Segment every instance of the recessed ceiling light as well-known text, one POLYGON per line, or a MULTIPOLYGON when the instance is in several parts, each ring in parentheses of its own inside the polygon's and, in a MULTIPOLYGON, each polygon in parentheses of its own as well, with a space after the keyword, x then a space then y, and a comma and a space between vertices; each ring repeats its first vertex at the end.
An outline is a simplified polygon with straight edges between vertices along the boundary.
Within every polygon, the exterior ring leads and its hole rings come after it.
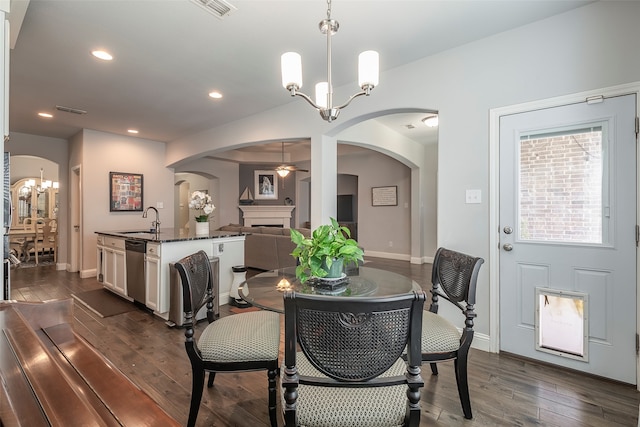
POLYGON ((52 118, 53 116, 52 114, 43 112, 40 112, 39 114, 38 112, 38 116, 45 118, 52 118))
POLYGON ((137 134, 139 133, 139 131, 135 129, 128 129, 127 131, 128 133, 137 134))
POLYGON ((213 91, 209 93, 209 95, 210 97, 216 99, 220 99, 224 96, 219 92, 217 91, 213 91))
POLYGON ((439 122, 438 116, 436 115, 431 115, 433 116, 429 116, 422 119, 422 122, 428 127, 437 127, 439 122))
POLYGON ((109 61, 113 59, 113 56, 107 52, 102 50, 95 50, 91 52, 94 57, 107 61, 109 61))

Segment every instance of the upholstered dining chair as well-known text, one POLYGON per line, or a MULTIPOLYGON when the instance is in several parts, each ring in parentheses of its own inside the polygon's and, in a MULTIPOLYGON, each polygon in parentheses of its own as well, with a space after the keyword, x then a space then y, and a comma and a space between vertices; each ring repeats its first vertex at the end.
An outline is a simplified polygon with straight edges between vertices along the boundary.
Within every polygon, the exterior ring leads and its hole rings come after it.
POLYGON ((214 321, 213 302, 213 286, 219 286, 214 282, 208 255, 203 250, 181 259, 174 264, 179 274, 182 283, 185 336, 185 347, 192 366, 192 393, 187 426, 195 426, 203 391, 205 375, 209 371, 208 387, 212 387, 217 372, 266 370, 268 379, 268 407, 271 426, 276 426, 276 378, 278 371, 278 362, 280 339, 280 319, 278 313, 266 311, 250 312, 230 315, 214 321), (196 314, 205 306, 208 324, 200 334, 197 343, 194 335, 196 314))
POLYGON ((438 374, 437 362, 454 360, 454 366, 458 391, 465 418, 472 419, 472 413, 468 386, 467 363, 468 354, 474 335, 474 329, 476 285, 478 272, 484 260, 481 258, 475 257, 444 248, 439 248, 435 256, 432 271, 432 301, 428 311, 424 312, 422 323, 422 362, 429 362, 434 376, 438 374), (438 314, 438 307, 440 298, 450 302, 461 311, 465 319, 464 326, 461 333, 455 325, 438 314))
POLYGON ((53 250, 54 262, 57 262, 58 243, 57 232, 54 227, 56 227, 56 220, 52 219, 48 220, 45 220, 41 229, 36 229, 36 236, 34 240, 35 256, 36 264, 39 264, 39 251, 44 255, 45 250, 51 252, 53 250))
POLYGON ((420 421, 420 389, 424 384, 420 374, 420 353, 421 319, 426 296, 423 292, 380 298, 325 296, 302 294, 290 291, 284 294, 285 314, 285 359, 280 378, 283 391, 281 397, 286 426, 325 426, 338 427, 369 426, 418 426, 420 421), (404 348, 408 347, 408 363, 402 359, 404 348))

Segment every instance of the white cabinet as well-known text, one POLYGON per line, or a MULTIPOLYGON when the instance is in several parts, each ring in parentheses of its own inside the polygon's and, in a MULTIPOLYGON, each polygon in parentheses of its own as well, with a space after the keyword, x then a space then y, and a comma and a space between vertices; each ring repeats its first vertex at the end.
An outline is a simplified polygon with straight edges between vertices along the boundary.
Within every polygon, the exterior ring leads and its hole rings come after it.
POLYGON ((124 239, 105 236, 100 236, 102 241, 102 246, 98 240, 98 256, 101 257, 98 261, 98 274, 102 273, 102 281, 105 286, 114 291, 124 296, 127 296, 126 277, 126 264, 125 243, 124 239))
MULTIPOLYGON (((228 294, 233 278, 230 266, 244 264, 244 236, 203 239, 181 239, 161 241, 147 241, 146 251, 144 260, 145 270, 145 305, 158 316, 168 320, 171 302, 171 279, 170 264, 198 251, 203 250, 210 256, 219 256, 219 287, 220 303, 225 304, 228 300, 228 294)), ((113 236, 106 234, 98 234, 97 243, 97 273, 98 279, 106 288, 115 292, 130 300, 127 294, 127 280, 125 238, 113 236)))
POLYGON ((158 309, 164 305, 164 301, 161 300, 161 293, 159 288, 161 275, 160 266, 161 266, 160 257, 161 250, 160 252, 161 245, 157 243, 149 243, 147 246, 145 258, 145 271, 146 277, 145 281, 146 285, 146 301, 144 305, 158 313, 158 309))

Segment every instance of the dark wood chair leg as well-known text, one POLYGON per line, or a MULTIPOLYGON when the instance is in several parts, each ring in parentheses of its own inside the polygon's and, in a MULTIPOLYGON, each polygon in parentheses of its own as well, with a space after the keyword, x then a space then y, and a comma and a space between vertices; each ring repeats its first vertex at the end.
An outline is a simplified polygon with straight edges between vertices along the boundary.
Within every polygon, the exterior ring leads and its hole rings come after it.
POLYGON ((203 392, 204 381, 205 377, 205 371, 201 369, 192 369, 192 390, 190 407, 189 416, 188 420, 187 427, 191 427, 195 426, 201 400, 203 392))
POLYGON ((213 385, 216 373, 217 372, 211 371, 210 370, 207 385, 208 388, 211 388, 213 385))
POLYGON ((276 377, 278 370, 277 368, 275 369, 268 369, 268 388, 269 410, 269 414, 270 422, 272 427, 277 427, 276 410, 276 377))
POLYGON ((472 419, 472 413, 469 392, 467 370, 467 354, 461 355, 460 353, 454 362, 454 366, 459 395, 465 419, 472 419))
POLYGON ((433 375, 438 375, 438 372, 437 363, 430 363, 431 370, 433 375))

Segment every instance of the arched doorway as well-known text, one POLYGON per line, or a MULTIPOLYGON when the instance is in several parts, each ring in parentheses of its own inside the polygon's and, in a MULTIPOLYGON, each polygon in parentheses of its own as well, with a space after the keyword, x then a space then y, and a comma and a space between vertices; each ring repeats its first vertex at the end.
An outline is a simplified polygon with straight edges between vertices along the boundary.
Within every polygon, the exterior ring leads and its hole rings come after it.
MULTIPOLYGON (((195 229, 195 213, 189 209, 189 202, 191 194, 195 191, 202 191, 212 196, 214 206, 218 206, 219 184, 219 179, 209 174, 197 172, 175 172, 174 189, 174 198, 175 202, 174 209, 174 228, 179 229, 195 229)), ((220 227, 219 219, 214 210, 213 214, 209 217, 210 228, 212 231, 220 227)))

